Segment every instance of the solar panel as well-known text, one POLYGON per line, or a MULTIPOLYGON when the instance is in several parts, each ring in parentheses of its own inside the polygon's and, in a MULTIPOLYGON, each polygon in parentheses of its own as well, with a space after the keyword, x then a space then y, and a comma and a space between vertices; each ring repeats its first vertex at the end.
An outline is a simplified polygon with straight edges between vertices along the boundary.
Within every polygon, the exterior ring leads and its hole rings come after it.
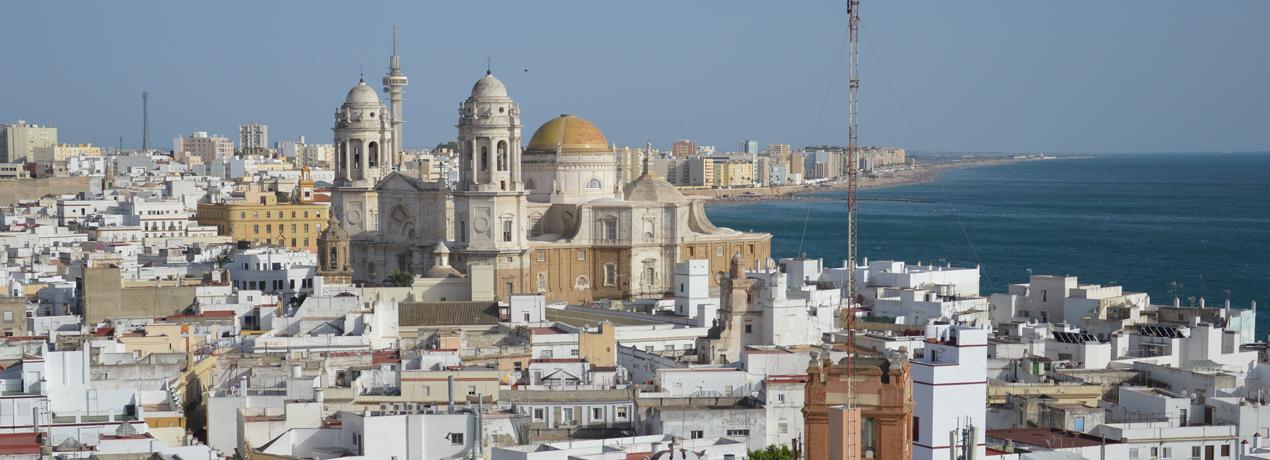
POLYGON ((1183 336, 1179 328, 1175 326, 1165 325, 1142 324, 1135 326, 1140 334, 1152 337, 1177 338, 1182 338, 1183 336))
POLYGON ((1054 339, 1062 343, 1076 344, 1089 343, 1098 343, 1100 342, 1097 337, 1092 334, 1081 332, 1074 332, 1054 331, 1052 334, 1054 339))

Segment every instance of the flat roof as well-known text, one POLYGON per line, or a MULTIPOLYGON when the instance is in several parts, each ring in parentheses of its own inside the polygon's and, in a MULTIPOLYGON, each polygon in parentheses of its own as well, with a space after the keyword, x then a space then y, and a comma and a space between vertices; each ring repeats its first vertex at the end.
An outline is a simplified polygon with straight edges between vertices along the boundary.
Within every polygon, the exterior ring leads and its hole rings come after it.
POLYGON ((1011 440, 1018 444, 1022 444, 1053 449, 1075 447, 1090 447, 1104 444, 1118 444, 1120 440, 1106 439, 1082 433, 1048 428, 1016 428, 1012 429, 987 430, 986 436, 991 438, 1011 440))

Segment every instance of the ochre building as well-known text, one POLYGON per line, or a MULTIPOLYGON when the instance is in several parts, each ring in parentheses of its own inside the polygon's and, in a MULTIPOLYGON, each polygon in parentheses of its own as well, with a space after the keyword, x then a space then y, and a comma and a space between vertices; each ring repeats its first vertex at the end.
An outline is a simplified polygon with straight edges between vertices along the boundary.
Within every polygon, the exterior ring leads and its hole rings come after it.
POLYGON ((280 201, 277 193, 247 190, 234 200, 217 203, 199 203, 197 211, 197 219, 200 224, 217 226, 219 235, 226 235, 237 241, 248 241, 258 245, 275 245, 297 250, 317 251, 317 241, 328 218, 328 203, 316 202, 312 182, 306 170, 297 190, 287 199, 280 201))

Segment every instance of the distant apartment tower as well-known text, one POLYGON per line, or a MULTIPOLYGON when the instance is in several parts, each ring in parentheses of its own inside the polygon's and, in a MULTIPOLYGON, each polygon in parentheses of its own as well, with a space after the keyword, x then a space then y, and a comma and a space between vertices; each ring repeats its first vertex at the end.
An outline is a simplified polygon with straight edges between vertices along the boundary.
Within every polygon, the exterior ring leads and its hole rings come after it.
POLYGON ((267 152, 268 148, 268 129, 267 125, 257 122, 252 122, 240 125, 239 130, 239 146, 243 155, 256 154, 263 154, 267 152))
POLYGON ((0 125, 0 163, 8 163, 24 161, 34 155, 36 149, 54 146, 57 142, 57 131, 55 127, 43 126, 29 124, 24 120, 19 120, 15 123, 0 125))
POLYGON ((27 157, 29 162, 48 163, 65 161, 71 157, 84 156, 101 156, 101 148, 89 144, 55 144, 55 145, 44 147, 40 147, 34 150, 32 156, 27 157))
POLYGON ((688 158, 696 153, 696 145, 690 140, 677 140, 672 145, 672 156, 675 158, 688 158))
POLYGON ((208 134, 207 132, 195 132, 189 136, 173 138, 173 153, 177 161, 189 163, 189 160, 197 158, 198 163, 205 164, 230 158, 233 156, 233 143, 227 138, 208 134))
POLYGON ((749 139, 740 142, 740 153, 755 155, 759 153, 759 144, 757 140, 749 139))
POLYGON ((780 159, 782 158, 787 159, 792 154, 792 150, 789 144, 769 144, 764 150, 764 152, 767 156, 780 159))

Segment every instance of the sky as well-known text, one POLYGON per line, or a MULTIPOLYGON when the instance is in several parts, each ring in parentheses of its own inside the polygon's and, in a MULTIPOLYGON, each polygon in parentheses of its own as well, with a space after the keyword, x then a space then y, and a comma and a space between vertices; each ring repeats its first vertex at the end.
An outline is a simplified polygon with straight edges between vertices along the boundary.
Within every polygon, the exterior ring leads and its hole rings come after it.
MULTIPOLYGON (((393 24, 399 26, 399 56, 410 81, 405 98, 405 146, 429 147, 456 137, 457 108, 489 63, 521 107, 524 139, 549 118, 568 112, 594 121, 614 144, 668 146, 678 138, 733 151, 744 138, 796 146, 846 143, 847 61, 843 46, 847 22, 843 0, 652 0, 628 2, 578 0, 524 1, 271 1, 165 2, 7 2, 0 34, 5 64, 0 73, 0 122, 18 120, 58 126, 61 142, 137 146, 141 144, 141 91, 150 92, 151 144, 166 149, 174 136, 199 130, 234 138, 239 124, 256 120, 270 125, 270 142, 305 136, 309 142, 330 143, 333 114, 362 71, 375 87, 387 68, 393 24)), ((1270 151, 1270 2, 1255 0, 1206 1, 1150 0, 1041 2, 1025 1, 862 0, 860 142, 931 151, 1018 152, 1184 152, 1270 151)))

